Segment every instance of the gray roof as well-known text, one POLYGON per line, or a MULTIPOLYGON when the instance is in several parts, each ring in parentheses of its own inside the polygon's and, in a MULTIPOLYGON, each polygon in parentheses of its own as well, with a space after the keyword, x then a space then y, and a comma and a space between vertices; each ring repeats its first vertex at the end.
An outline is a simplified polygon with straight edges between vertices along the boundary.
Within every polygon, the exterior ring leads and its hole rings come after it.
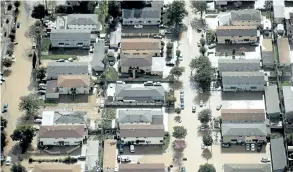
POLYGON ((159 26, 143 26, 143 28, 134 28, 134 26, 122 26, 122 33, 144 33, 149 34, 147 33, 152 34, 158 34, 159 32, 159 26))
POLYGON ((57 93, 57 80, 48 80, 46 84, 46 94, 55 93, 57 93))
POLYGON ((265 87, 265 96, 266 112, 269 114, 276 114, 276 113, 280 114, 280 108, 279 104, 280 104, 278 92, 278 89, 276 85, 272 85, 274 86, 269 86, 265 87))
POLYGON ((98 19, 98 15, 96 14, 71 14, 67 16, 67 25, 97 25, 99 24, 98 19))
POLYGON ((116 87, 115 92, 115 96, 118 97, 131 97, 135 98, 152 97, 163 97, 165 94, 163 86, 151 86, 135 87, 134 85, 130 84, 117 84, 116 87))
POLYGON ((91 31, 87 29, 53 29, 50 34, 50 40, 54 40, 67 39, 86 39, 90 40, 91 36, 91 31))
POLYGON ((255 63, 259 64, 260 60, 258 59, 220 59, 219 58, 218 63, 222 63, 235 64, 235 63, 237 64, 241 63, 242 64, 248 64, 255 63))
POLYGON ((281 138, 273 139, 271 139, 271 150, 272 162, 272 166, 274 171, 277 170, 283 171, 283 170, 287 164, 287 162, 285 150, 284 144, 284 140, 281 136, 281 138))
POLYGON ((271 172, 271 168, 270 164, 224 164, 224 172, 271 172))
POLYGON ((240 21, 238 20, 245 21, 261 21, 261 12, 259 10, 251 9, 245 9, 247 10, 243 10, 231 11, 231 18, 232 22, 233 20, 240 21))
POLYGON ((260 60, 258 59, 219 59, 218 62, 218 69, 220 72, 231 71, 231 72, 234 71, 256 71, 260 70, 260 60))
POLYGON ((293 103, 293 86, 283 86, 282 91, 283 89, 284 103, 285 109, 285 113, 293 112, 293 105, 292 107, 293 103))
POLYGON ((159 18, 160 20, 161 14, 161 9, 159 8, 144 8, 142 9, 123 9, 122 12, 122 17, 126 19, 131 18, 159 18))
POLYGON ((267 128, 265 123, 242 123, 244 124, 236 123, 223 123, 222 126, 222 135, 225 136, 267 136, 268 132, 268 128, 267 128))
POLYGON ((51 73, 56 72, 61 74, 66 73, 85 74, 83 73, 87 74, 88 72, 88 63, 86 62, 54 62, 50 62, 52 63, 48 63, 47 68, 47 73, 51 73))
POLYGON ((121 124, 120 127, 120 137, 164 137, 164 125, 156 125, 140 124, 142 125, 136 124, 129 124, 131 125, 125 124, 121 124))
POLYGON ((121 58, 120 65, 123 67, 147 67, 152 65, 152 56, 151 54, 145 55, 127 55, 123 53, 121 54, 121 58))
POLYGON ((265 83, 264 78, 264 74, 263 72, 259 72, 255 71, 257 72, 222 72, 222 80, 223 84, 245 84, 249 83, 256 84, 263 84, 265 83))
POLYGON ((162 163, 150 163, 146 164, 119 164, 119 172, 165 172, 165 165, 162 163))
POLYGON ((257 36, 257 27, 255 26, 218 26, 216 32, 217 36, 257 36))
POLYGON ((99 165, 98 166, 99 160, 99 140, 88 140, 87 143, 86 160, 85 167, 85 171, 88 172, 98 171, 99 165))
POLYGON ((105 56, 105 41, 100 39, 95 43, 93 57, 92 62, 91 64, 93 69, 96 71, 104 71, 104 65, 103 60, 105 56))
POLYGON ((118 122, 121 123, 144 123, 159 124, 163 124, 163 111, 161 110, 143 109, 123 109, 118 110, 118 122))
POLYGON ((85 124, 86 122, 86 116, 87 112, 79 111, 55 111, 54 114, 54 124, 85 124))
POLYGON ((273 52, 269 52, 263 51, 261 53, 262 60, 264 65, 267 63, 274 64, 275 60, 274 62, 274 56, 273 52))

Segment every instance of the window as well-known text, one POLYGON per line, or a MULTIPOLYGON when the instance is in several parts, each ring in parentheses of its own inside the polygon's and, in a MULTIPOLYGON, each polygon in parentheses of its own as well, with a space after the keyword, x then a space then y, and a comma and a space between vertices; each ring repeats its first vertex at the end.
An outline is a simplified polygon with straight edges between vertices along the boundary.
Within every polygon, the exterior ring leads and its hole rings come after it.
POLYGON ((59 45, 64 45, 64 43, 59 43, 59 45))
POLYGON ((249 39, 244 39, 244 41, 249 41, 249 39))
POLYGON ((258 87, 249 87, 252 89, 256 89, 258 87))
POLYGON ((148 23, 151 23, 151 21, 148 21, 148 23))
POLYGON ((231 87, 231 89, 236 89, 236 87, 231 87))
POLYGON ((163 143, 163 140, 160 140, 160 143, 163 143))
POLYGON ((238 36, 241 37, 243 36, 238 36))
POLYGON ((231 142, 237 142, 237 139, 231 139, 231 142))

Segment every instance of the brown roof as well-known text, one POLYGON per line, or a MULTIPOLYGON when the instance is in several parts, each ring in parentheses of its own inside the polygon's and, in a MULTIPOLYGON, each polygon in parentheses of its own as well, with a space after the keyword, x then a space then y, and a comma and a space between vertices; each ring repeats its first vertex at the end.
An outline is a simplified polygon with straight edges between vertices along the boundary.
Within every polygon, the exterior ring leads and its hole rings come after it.
POLYGON ((80 138, 84 136, 84 125, 52 125, 48 126, 40 126, 39 133, 39 137, 42 138, 80 138))
POLYGON ((232 30, 237 29, 235 30, 242 29, 257 29, 257 26, 217 26, 217 30, 232 30))
POLYGON ((265 119, 265 113, 264 109, 222 109, 221 111, 222 121, 258 121, 264 121, 265 119))
POLYGON ((116 165, 116 140, 109 139, 104 141, 104 148, 103 163, 103 167, 104 171, 107 169, 115 169, 116 165))
POLYGON ((290 65, 291 64, 290 55, 289 43, 288 38, 278 38, 277 41, 278 48, 279 58, 280 64, 286 64, 290 65))
POLYGON ((34 168, 33 172, 81 172, 81 165, 77 164, 79 165, 70 165, 54 163, 53 166, 50 162, 50 164, 43 164, 35 165, 34 168))
POLYGON ((138 125, 140 124, 135 125, 121 124, 120 127, 120 136, 123 137, 163 137, 164 135, 164 125, 150 125, 144 124, 138 125))
POLYGON ((120 164, 119 167, 119 172, 165 172, 165 165, 162 163, 150 163, 148 164, 120 164))
POLYGON ((90 76, 86 75, 60 75, 58 76, 57 85, 59 87, 69 87, 73 88, 82 87, 86 87, 90 86, 90 76))
POLYGON ((127 39, 122 39, 121 42, 121 48, 122 52, 124 50, 160 50, 161 48, 161 43, 160 39, 146 38, 129 38, 127 39))

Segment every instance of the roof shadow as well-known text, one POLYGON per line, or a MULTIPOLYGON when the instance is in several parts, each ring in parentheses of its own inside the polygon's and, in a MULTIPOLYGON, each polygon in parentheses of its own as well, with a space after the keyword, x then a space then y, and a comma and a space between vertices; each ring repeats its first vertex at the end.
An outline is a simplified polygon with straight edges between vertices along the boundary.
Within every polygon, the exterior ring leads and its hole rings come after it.
POLYGON ((221 97, 223 101, 226 100, 230 101, 233 100, 235 101, 240 100, 255 100, 253 101, 259 100, 263 100, 263 92, 222 92, 221 97))

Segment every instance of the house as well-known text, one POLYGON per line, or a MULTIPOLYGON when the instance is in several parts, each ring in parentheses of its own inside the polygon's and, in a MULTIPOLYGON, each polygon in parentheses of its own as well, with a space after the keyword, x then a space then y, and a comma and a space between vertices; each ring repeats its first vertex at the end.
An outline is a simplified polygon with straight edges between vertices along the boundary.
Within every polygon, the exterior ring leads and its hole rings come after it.
POLYGON ((257 72, 222 72, 222 77, 223 91, 263 91, 264 89, 265 82, 264 78, 264 74, 265 73, 256 71, 257 72))
POLYGON ((225 164, 223 165, 224 171, 225 172, 241 172, 239 171, 244 172, 271 172, 271 168, 270 164, 225 164))
POLYGON ((55 125, 84 125, 84 128, 87 128, 87 112, 83 111, 43 111, 42 114, 42 125, 46 126, 55 125))
POLYGON ((88 62, 69 62, 71 63, 66 62, 52 62, 47 64, 47 79, 50 80, 57 79, 58 77, 58 75, 87 75, 89 72, 88 62))
POLYGON ((118 49, 121 42, 122 33, 121 32, 121 28, 120 31, 116 30, 115 32, 111 32, 110 37, 110 48, 117 49, 118 49))
POLYGON ((50 34, 50 37, 51 47, 64 48, 73 48, 88 47, 90 46, 91 32, 89 29, 53 29, 50 34))
POLYGON ((161 39, 147 38, 125 38, 121 40, 121 49, 122 53, 131 53, 135 55, 136 53, 143 54, 145 53, 150 54, 157 57, 160 56, 161 48, 161 39))
POLYGON ((91 32, 95 32, 100 31, 102 26, 101 25, 98 20, 98 15, 96 14, 70 14, 66 16, 57 16, 56 23, 57 29, 66 29, 85 30, 90 30, 91 32))
POLYGON ((293 105, 292 107, 293 103, 293 86, 283 86, 282 89, 283 93, 284 101, 285 114, 290 115, 292 115, 293 113, 293 105))
POLYGON ((280 103, 278 90, 277 85, 274 85, 270 86, 266 86, 265 89, 265 101, 266 111, 267 115, 271 118, 279 118, 280 116, 281 111, 280 110, 280 103))
MULTIPOLYGON (((143 54, 135 55, 126 53, 122 53, 121 55, 120 53, 120 59, 121 59, 119 64, 122 73, 132 73, 133 71, 138 72, 146 73, 150 73, 152 68, 152 55, 150 54, 143 54)), ((138 54, 137 52, 136 54, 138 54)))
POLYGON ((101 39, 97 39, 96 44, 95 42, 93 56, 91 64, 92 68, 95 72, 103 72, 105 69, 105 63, 104 65, 103 61, 105 57, 105 40, 101 39))
POLYGON ((122 24, 125 25, 160 25, 161 23, 161 8, 159 7, 146 7, 142 9, 122 9, 122 16, 123 20, 122 24))
POLYGON ((271 39, 263 39, 262 42, 261 48, 261 52, 262 66, 266 68, 273 68, 275 63, 274 59, 274 55, 272 41, 271 39))
POLYGON ((121 139, 122 142, 126 144, 129 143, 134 144, 161 145, 163 144, 164 136, 165 132, 164 131, 164 125, 158 125, 138 124, 120 124, 120 128, 119 135, 121 139))
POLYGON ((53 163, 41 163, 43 164, 38 164, 34 166, 34 169, 30 172, 82 172, 82 169, 80 164, 72 164, 70 165, 58 163, 54 163, 54 165, 51 164, 53 163))
POLYGON ((87 138, 87 131, 84 127, 84 125, 41 125, 39 131, 39 144, 43 146, 52 145, 60 146, 73 145, 79 145, 83 143, 83 140, 87 138))
POLYGON ((264 109, 222 109, 221 112, 222 122, 223 124, 230 123, 261 123, 265 122, 266 116, 265 118, 265 113, 264 109))
POLYGON ((235 44, 242 43, 240 44, 249 43, 257 42, 258 40, 259 32, 258 34, 257 26, 218 26, 216 30, 216 32, 218 44, 235 44))
POLYGON ((285 150, 284 141, 283 137, 282 137, 275 139, 271 139, 271 148, 272 166, 273 172, 281 172, 285 171, 285 169, 287 165, 287 159, 285 150))
POLYGON ((57 81, 57 86, 59 94, 89 94, 89 92, 91 88, 91 83, 90 76, 88 75, 59 75, 57 81))
POLYGON ((163 86, 138 86, 131 84, 116 84, 114 99, 116 101, 124 101, 143 102, 150 102, 159 101, 163 102, 165 98, 165 92, 163 86))
POLYGON ((45 99, 51 101, 57 101, 59 98, 59 93, 57 87, 57 80, 48 80, 46 84, 46 88, 45 99))
POLYGON ((117 122, 120 124, 138 124, 142 123, 147 124, 152 124, 156 125, 160 124, 164 124, 164 119, 163 112, 161 109, 157 110, 151 109, 118 109, 117 112, 117 122))
POLYGON ((165 170, 165 165, 162 163, 147 163, 145 164, 120 164, 119 167, 119 172, 165 172, 166 168, 165 170))
POLYGON ((262 19, 261 16, 261 12, 259 10, 251 9, 245 9, 247 10, 243 10, 231 11, 231 25, 238 26, 261 26, 262 19))
POLYGON ((98 162, 99 162, 101 158, 99 157, 101 156, 100 153, 102 148, 101 143, 99 140, 87 140, 86 151, 85 156, 86 154, 85 165, 85 171, 83 172, 88 172, 99 171, 96 169, 99 169, 100 165, 98 162))
POLYGON ((290 48, 288 38, 278 38, 277 41, 278 51, 279 61, 279 65, 285 67, 287 67, 291 65, 290 52, 290 48))
POLYGON ((268 136, 269 132, 269 128, 267 127, 265 122, 261 123, 223 123, 222 126, 222 134, 223 142, 226 143, 239 143, 243 142, 248 143, 254 143, 258 141, 262 141, 266 142, 266 137, 268 136))
POLYGON ((221 76, 222 71, 223 72, 228 72, 245 71, 259 71, 260 69, 260 60, 258 59, 219 59, 218 62, 218 69, 221 76))
MULTIPOLYGON (((228 3, 240 2, 238 1, 240 0, 215 0, 215 4, 217 5, 224 6, 228 5, 228 3)), ((253 1, 253 2, 257 0, 251 0, 249 1, 253 1)), ((241 1, 245 1, 247 0, 243 0, 241 1)))
POLYGON ((274 19, 277 24, 282 24, 285 18, 285 2, 282 0, 280 1, 273 1, 273 7, 274 19))
POLYGON ((105 153, 103 155, 103 168, 102 166, 103 172, 118 172, 118 168, 117 157, 118 153, 116 148, 117 144, 117 142, 116 140, 108 139, 104 141, 104 151, 105 153))
POLYGON ((122 26, 122 38, 125 37, 148 37, 146 38, 152 37, 156 35, 160 35, 159 26, 144 26, 141 28, 136 28, 133 26, 122 26))

